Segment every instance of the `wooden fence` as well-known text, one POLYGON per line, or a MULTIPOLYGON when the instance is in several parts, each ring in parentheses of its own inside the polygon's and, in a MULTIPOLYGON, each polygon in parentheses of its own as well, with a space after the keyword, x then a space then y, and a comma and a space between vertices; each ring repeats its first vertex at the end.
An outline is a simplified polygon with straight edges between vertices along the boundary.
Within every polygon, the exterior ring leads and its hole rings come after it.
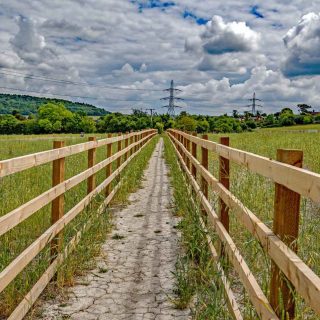
POLYGON ((229 138, 220 138, 220 144, 208 140, 208 136, 203 134, 202 138, 177 130, 168 130, 168 134, 173 144, 180 162, 206 215, 199 218, 203 228, 208 228, 208 224, 214 229, 219 238, 220 244, 220 251, 215 248, 209 236, 207 238, 211 252, 221 276, 225 291, 230 312, 234 319, 243 319, 240 309, 227 277, 221 266, 221 255, 225 254, 239 277, 257 313, 261 319, 281 319, 284 313, 286 319, 295 319, 295 293, 300 295, 316 314, 320 315, 320 278, 298 257, 297 252, 296 240, 298 236, 300 201, 300 195, 306 197, 319 204, 320 200, 320 175, 316 173, 302 169, 302 152, 295 150, 278 150, 277 161, 251 153, 229 147, 229 138), (275 181, 275 201, 273 231, 267 226, 237 198, 229 190, 230 161, 243 166, 253 172, 275 181), (272 260, 269 300, 265 295, 234 242, 229 232, 229 208, 234 213, 237 219, 251 234, 258 241, 265 252, 272 260), (219 157, 219 179, 215 178, 208 169, 208 151, 216 153, 219 157), (215 212, 208 199, 208 186, 220 197, 219 213, 215 212), (197 158, 197 147, 201 148, 201 162, 197 158), (283 304, 279 303, 279 296, 283 300, 283 304))
POLYGON ((96 141, 94 137, 90 138, 88 142, 65 147, 63 141, 54 141, 54 149, 11 159, 0 161, 0 178, 34 167, 47 163, 52 162, 52 188, 10 212, 0 218, 0 237, 42 208, 51 203, 52 226, 39 237, 10 263, 0 274, 0 293, 4 290, 45 247, 49 242, 51 246, 51 252, 52 262, 48 268, 10 316, 8 319, 13 320, 22 319, 56 273, 57 269, 70 252, 74 250, 83 233, 98 214, 102 213, 119 188, 121 179, 111 191, 111 184, 136 155, 142 150, 158 131, 152 129, 138 132, 134 132, 114 137, 110 134, 108 138, 96 141), (97 215, 89 219, 82 227, 63 250, 61 250, 61 231, 91 203, 92 198, 103 191, 105 192, 105 199, 97 211, 97 215), (88 150, 88 169, 64 181, 65 163, 66 157, 80 153, 88 150), (69 190, 87 179, 87 195, 76 205, 66 213, 64 213, 64 194, 69 190), (96 149, 106 145, 106 159, 95 165, 96 149), (96 173, 105 168, 106 172, 106 178, 100 185, 96 186, 96 173), (119 149, 112 156, 112 146, 116 142, 119 149), (111 164, 116 161, 116 169, 113 173, 111 164))

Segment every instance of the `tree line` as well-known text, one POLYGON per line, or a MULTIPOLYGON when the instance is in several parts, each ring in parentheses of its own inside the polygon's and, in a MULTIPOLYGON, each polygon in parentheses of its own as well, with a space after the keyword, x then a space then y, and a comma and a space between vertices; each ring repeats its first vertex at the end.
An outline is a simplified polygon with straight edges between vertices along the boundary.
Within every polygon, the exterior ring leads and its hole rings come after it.
POLYGON ((99 132, 103 133, 126 132, 146 129, 147 128, 156 128, 160 132, 169 128, 176 128, 187 131, 194 131, 200 133, 209 132, 224 133, 250 131, 258 127, 264 127, 287 126, 298 124, 307 124, 315 122, 320 122, 320 114, 315 113, 310 111, 311 106, 303 105, 298 105, 300 113, 295 115, 290 108, 284 108, 279 112, 267 115, 262 114, 253 115, 247 112, 243 116, 234 111, 232 116, 224 115, 218 116, 196 115, 191 115, 184 111, 173 119, 168 114, 156 114, 152 117, 145 112, 137 109, 132 109, 132 114, 128 115, 119 113, 112 113, 94 118, 89 116, 83 111, 73 112, 67 109, 63 103, 47 102, 38 108, 36 114, 31 114, 28 116, 21 115, 19 111, 13 109, 12 114, 0 115, 0 134, 39 134, 62 133, 90 133, 99 132))

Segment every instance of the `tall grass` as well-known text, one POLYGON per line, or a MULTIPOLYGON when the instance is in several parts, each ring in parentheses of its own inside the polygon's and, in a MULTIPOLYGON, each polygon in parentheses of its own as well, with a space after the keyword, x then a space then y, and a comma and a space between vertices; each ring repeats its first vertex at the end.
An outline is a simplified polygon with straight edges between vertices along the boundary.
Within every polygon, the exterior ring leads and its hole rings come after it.
MULTIPOLYGON (((51 164, 47 164, 0 179, 0 216, 23 204, 51 187, 51 164)), ((101 243, 104 239, 110 227, 110 215, 108 210, 97 218, 84 235, 76 250, 66 261, 60 269, 56 284, 60 287, 73 284, 74 277, 87 268, 92 266, 92 257, 99 253, 101 243)), ((9 263, 48 228, 51 223, 50 205, 49 204, 0 238, 0 271, 4 269, 9 263)), ((31 288, 50 263, 50 246, 46 247, 27 267, 0 295, 0 318, 8 316, 17 304, 31 288)), ((0 160, 40 151, 51 149, 53 140, 65 140, 67 145, 88 141, 87 137, 83 138, 76 135, 62 135, 54 137, 42 136, 30 137, 12 136, 8 139, 0 137, 0 160)), ((114 200, 117 204, 124 203, 129 193, 139 186, 143 171, 155 146, 157 138, 155 138, 138 155, 121 174, 125 181, 114 200)), ((92 204, 74 219, 63 231, 63 245, 66 245, 88 219, 95 213, 98 206, 104 199, 102 195, 97 195, 92 204)), ((66 179, 87 169, 87 152, 75 155, 66 158, 66 179)), ((81 200, 87 194, 86 180, 65 193, 65 213, 81 200)), ((97 163, 106 158, 106 147, 99 147, 97 151, 97 163)), ((97 184, 101 183, 105 178, 105 169, 96 174, 97 184)), ((113 144, 113 152, 116 153, 116 144, 113 144)), ((97 138, 107 137, 98 134, 97 138)))
MULTIPOLYGON (((182 217, 178 227, 182 233, 181 243, 183 252, 177 259, 175 275, 176 283, 176 287, 175 291, 178 297, 174 300, 177 308, 181 308, 192 307, 193 319, 232 319, 229 315, 227 308, 223 290, 221 289, 220 274, 216 269, 209 250, 205 233, 200 226, 199 216, 201 211, 199 205, 196 201, 192 201, 192 192, 190 188, 186 183, 185 177, 180 169, 174 149, 166 135, 165 138, 165 158, 170 170, 171 183, 173 187, 174 193, 173 202, 176 214, 182 217)), ((215 236, 210 229, 209 232, 215 240, 215 236)))

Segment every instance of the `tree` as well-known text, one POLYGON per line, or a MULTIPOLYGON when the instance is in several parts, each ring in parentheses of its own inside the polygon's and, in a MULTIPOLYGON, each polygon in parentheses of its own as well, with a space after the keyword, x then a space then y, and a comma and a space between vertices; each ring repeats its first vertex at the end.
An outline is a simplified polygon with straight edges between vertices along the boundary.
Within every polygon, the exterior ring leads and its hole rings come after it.
POLYGON ((178 118, 177 124, 176 124, 179 129, 186 131, 195 131, 197 127, 197 121, 191 117, 189 116, 184 116, 179 119, 178 118))
POLYGON ((284 108, 281 110, 280 115, 283 114, 293 114, 293 113, 292 109, 285 107, 287 108, 284 108))
POLYGON ((196 131, 199 133, 204 133, 209 131, 209 124, 207 120, 201 120, 197 122, 197 126, 196 131))
POLYGON ((232 113, 233 118, 239 118, 239 115, 238 110, 233 110, 232 113))
POLYGON ((295 117, 293 113, 292 114, 289 112, 283 112, 285 113, 281 113, 280 118, 279 116, 280 124, 283 126, 291 126, 295 124, 295 120, 294 122, 295 117))
POLYGON ((264 125, 268 126, 273 125, 275 124, 276 120, 275 121, 275 116, 273 114, 269 114, 269 116, 268 114, 264 120, 264 125))
POLYGON ((159 134, 162 134, 163 133, 164 125, 162 122, 156 122, 155 127, 155 129, 157 129, 159 134))
POLYGON ((298 104, 297 106, 301 115, 309 114, 310 113, 309 109, 313 108, 312 107, 306 104, 298 104))

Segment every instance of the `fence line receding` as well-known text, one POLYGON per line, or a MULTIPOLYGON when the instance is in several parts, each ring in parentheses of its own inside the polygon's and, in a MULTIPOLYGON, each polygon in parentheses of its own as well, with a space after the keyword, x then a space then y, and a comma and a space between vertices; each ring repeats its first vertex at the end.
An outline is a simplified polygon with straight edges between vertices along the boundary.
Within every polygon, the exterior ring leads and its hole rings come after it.
POLYGON ((273 160, 251 153, 229 147, 229 139, 225 137, 220 138, 220 143, 209 141, 207 134, 200 138, 182 131, 170 129, 168 133, 176 152, 181 165, 198 199, 205 214, 200 216, 200 222, 205 229, 209 227, 214 229, 219 239, 216 248, 208 235, 209 247, 219 270, 225 290, 230 312, 234 319, 242 319, 229 282, 220 264, 221 257, 225 255, 239 277, 255 310, 261 319, 281 319, 285 313, 285 319, 295 319, 295 295, 299 294, 305 302, 316 314, 320 315, 320 278, 298 257, 296 242, 298 236, 300 201, 301 196, 308 198, 316 203, 320 204, 320 175, 316 173, 302 169, 302 152, 297 150, 278 150, 277 160, 273 160), (266 225, 233 194, 229 191, 231 162, 244 166, 250 171, 261 175, 274 181, 275 185, 275 201, 273 231, 266 225), (271 259, 272 263, 269 290, 269 298, 265 295, 229 233, 229 209, 234 214, 236 218, 245 228, 257 240, 264 251, 271 259), (219 175, 218 179, 209 171, 208 166, 209 151, 215 153, 219 156, 219 175), (211 204, 208 195, 208 187, 219 196, 219 208, 217 213, 211 204), (199 162, 197 155, 197 148, 201 148, 201 157, 199 162))
POLYGON ((83 233, 97 216, 102 213, 121 186, 120 174, 135 156, 150 142, 152 137, 156 135, 157 130, 152 129, 113 136, 109 134, 107 139, 96 140, 93 136, 88 142, 65 147, 63 141, 54 141, 54 149, 0 161, 0 178, 44 164, 52 162, 52 188, 48 190, 8 213, 0 218, 0 236, 5 234, 45 206, 51 203, 51 226, 37 238, 0 272, 0 293, 19 275, 49 243, 51 247, 51 263, 47 269, 9 317, 10 320, 22 319, 54 276, 58 268, 70 252, 74 250, 83 233), (105 196, 104 200, 95 213, 89 218, 66 246, 62 250, 62 233, 65 227, 87 207, 97 195, 103 192, 105 196), (65 181, 65 158, 88 150, 88 168, 65 181), (87 180, 87 195, 65 214, 64 209, 64 194, 69 190, 87 180), (106 146, 106 158, 100 162, 96 163, 96 154, 97 148, 106 146), (96 186, 96 175, 101 169, 106 169, 106 177, 102 183, 96 186), (112 145, 117 143, 119 149, 113 154, 112 145), (116 162, 116 169, 112 173, 112 165, 116 162), (113 189, 112 182, 117 182, 113 189))

